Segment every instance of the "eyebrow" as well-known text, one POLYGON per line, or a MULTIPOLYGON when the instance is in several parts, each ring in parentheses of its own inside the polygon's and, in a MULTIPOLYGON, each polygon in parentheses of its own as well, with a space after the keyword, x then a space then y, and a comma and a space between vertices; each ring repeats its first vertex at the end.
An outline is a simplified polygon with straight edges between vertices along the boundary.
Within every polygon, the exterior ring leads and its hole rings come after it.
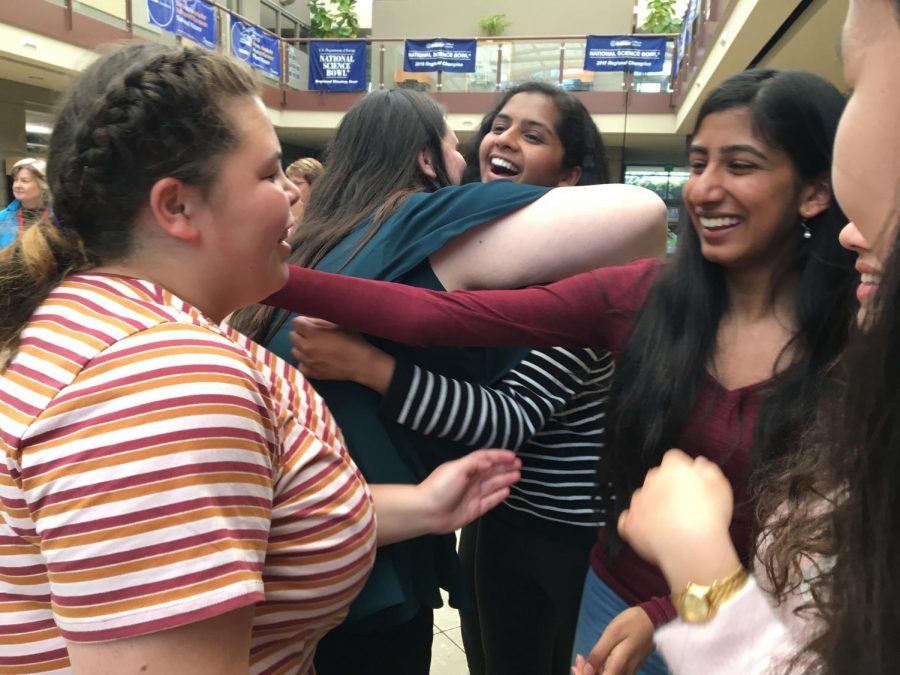
MULTIPOLYGON (((751 154, 764 160, 768 160, 768 157, 763 152, 751 145, 745 144, 737 144, 721 147, 720 154, 729 154, 743 152, 751 154)), ((688 152, 691 153, 709 155, 708 149, 702 146, 696 145, 690 145, 688 152)))
MULTIPOLYGON (((526 119, 522 121, 522 126, 534 126, 546 130, 546 133, 555 134, 554 130, 543 123, 536 120, 526 119)), ((512 117, 503 113, 498 113, 494 119, 495 121, 499 119, 503 121, 510 122, 512 121, 512 117)))

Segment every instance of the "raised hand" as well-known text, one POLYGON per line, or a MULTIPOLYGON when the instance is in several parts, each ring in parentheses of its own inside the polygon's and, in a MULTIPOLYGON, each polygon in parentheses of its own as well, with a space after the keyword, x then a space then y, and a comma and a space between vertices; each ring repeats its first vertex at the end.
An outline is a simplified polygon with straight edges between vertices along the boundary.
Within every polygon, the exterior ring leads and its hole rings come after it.
POLYGON ((296 317, 292 322, 292 328, 289 338, 292 345, 291 353, 298 362, 298 369, 307 377, 324 380, 347 380, 357 382, 382 393, 386 391, 394 371, 395 361, 392 357, 369 343, 357 333, 344 329, 328 321, 305 317, 296 317))

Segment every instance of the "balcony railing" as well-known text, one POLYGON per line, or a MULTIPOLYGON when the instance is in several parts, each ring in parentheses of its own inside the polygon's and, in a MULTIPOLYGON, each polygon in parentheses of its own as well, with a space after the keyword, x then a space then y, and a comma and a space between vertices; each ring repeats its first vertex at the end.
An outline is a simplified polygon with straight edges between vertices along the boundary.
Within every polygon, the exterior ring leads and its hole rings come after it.
MULTIPOLYGON (((538 81, 555 84, 568 90, 576 91, 621 92, 627 89, 638 92, 655 93, 672 91, 672 68, 674 49, 674 36, 668 36, 666 58, 662 73, 593 72, 584 69, 586 38, 582 36, 556 36, 552 37, 523 37, 477 38, 475 73, 415 72, 403 71, 404 38, 359 38, 367 43, 367 75, 370 89, 409 87, 426 91, 463 93, 501 91, 525 81, 538 81)), ((307 88, 307 46, 316 39, 283 40, 288 62, 305 66, 294 70, 296 77, 289 78, 287 85, 300 91, 307 88)))
MULTIPOLYGON (((675 81, 672 72, 676 35, 668 35, 664 70, 658 73, 596 72, 584 70, 586 36, 477 38, 475 73, 410 73, 403 70, 403 38, 358 38, 367 43, 367 81, 369 89, 408 87, 435 92, 458 93, 502 91, 526 80, 535 80, 555 84, 569 90, 580 92, 599 92, 672 93, 675 81)), ((216 8, 218 23, 215 48, 224 53, 231 53, 231 32, 228 28, 231 16, 256 27, 278 41, 281 59, 281 75, 278 79, 261 74, 271 85, 287 91, 308 91, 308 45, 317 40, 310 38, 286 38, 264 28, 217 2, 206 2, 216 8)), ((141 37, 157 40, 190 43, 187 38, 175 37, 151 25, 147 19, 146 0, 47 0, 65 9, 67 29, 72 30, 75 15, 83 15, 141 37)))

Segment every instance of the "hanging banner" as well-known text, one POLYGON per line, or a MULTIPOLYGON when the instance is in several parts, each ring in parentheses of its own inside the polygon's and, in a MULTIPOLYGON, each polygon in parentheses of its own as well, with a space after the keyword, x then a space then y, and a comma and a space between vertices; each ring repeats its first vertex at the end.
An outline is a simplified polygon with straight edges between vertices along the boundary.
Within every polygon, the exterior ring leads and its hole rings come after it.
POLYGON ((231 27, 231 51, 233 56, 248 63, 252 67, 275 78, 280 80, 281 70, 281 59, 279 42, 277 38, 252 25, 243 22, 232 16, 231 27))
POLYGON ((476 40, 449 40, 441 38, 437 38, 430 40, 405 40, 404 59, 404 70, 408 72, 432 72, 439 71, 471 73, 475 71, 476 40))
POLYGON ((587 39, 584 70, 591 71, 617 71, 658 72, 663 70, 666 51, 666 41, 665 37, 651 38, 624 36, 599 36, 589 35, 587 39))
POLYGON ((215 7, 204 0, 147 0, 148 17, 150 23, 167 31, 187 38, 210 49, 215 49, 217 45, 217 12, 215 7))
POLYGON ((676 47, 676 52, 673 67, 673 73, 677 75, 683 59, 688 52, 692 38, 693 28, 693 24, 698 14, 698 0, 690 0, 686 9, 682 22, 682 26, 676 47))
POLYGON ((366 42, 311 42, 309 56, 309 89, 324 91, 358 91, 366 89, 365 72, 366 42))

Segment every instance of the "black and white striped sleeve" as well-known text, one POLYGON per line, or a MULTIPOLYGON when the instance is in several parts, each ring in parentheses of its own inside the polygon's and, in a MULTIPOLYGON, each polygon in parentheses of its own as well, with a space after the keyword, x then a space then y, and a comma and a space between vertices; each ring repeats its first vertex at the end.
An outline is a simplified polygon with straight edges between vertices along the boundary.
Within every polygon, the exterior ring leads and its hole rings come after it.
POLYGON ((539 431, 550 417, 559 412, 581 391, 585 378, 590 377, 592 364, 585 361, 582 349, 547 348, 533 350, 502 380, 490 388, 436 374, 411 364, 398 362, 393 379, 383 399, 382 414, 392 420, 425 434, 454 440, 474 448, 493 447, 517 449, 539 431))

